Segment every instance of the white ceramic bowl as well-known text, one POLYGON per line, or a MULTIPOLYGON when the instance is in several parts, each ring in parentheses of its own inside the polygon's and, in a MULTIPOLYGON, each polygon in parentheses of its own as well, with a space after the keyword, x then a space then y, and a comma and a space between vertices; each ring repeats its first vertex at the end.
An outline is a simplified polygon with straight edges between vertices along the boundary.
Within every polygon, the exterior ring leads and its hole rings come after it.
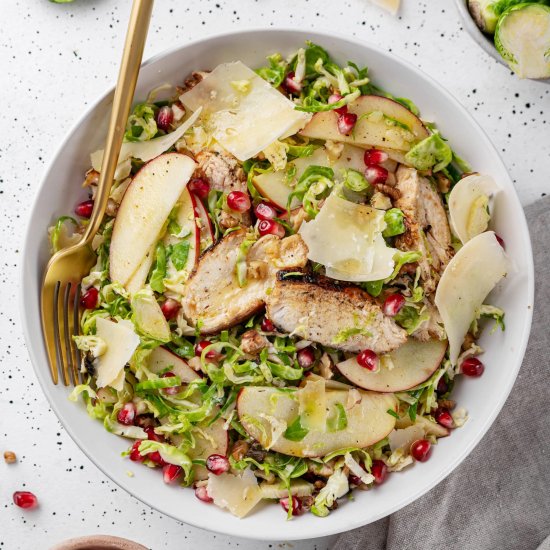
POLYGON ((277 51, 287 54, 297 49, 307 38, 322 45, 340 62, 351 60, 370 67, 372 77, 379 86, 414 100, 427 120, 434 120, 459 154, 470 161, 476 170, 492 174, 502 189, 496 201, 495 229, 504 239, 517 268, 493 293, 492 302, 506 309, 506 333, 485 334, 480 343, 486 350, 484 361, 487 367, 481 379, 459 380, 454 397, 469 410, 470 421, 438 444, 430 460, 390 476, 385 484, 367 492, 356 492, 354 502, 346 502, 325 520, 309 514, 288 523, 279 506, 264 506, 245 519, 239 520, 223 510, 199 502, 191 491, 165 485, 159 473, 132 463, 119 456, 129 445, 128 441, 107 433, 101 424, 88 418, 83 406, 67 401, 68 388, 51 384, 40 326, 39 297, 42 273, 48 257, 47 228, 57 216, 72 211, 75 203, 84 198, 80 183, 89 164, 89 153, 101 146, 112 95, 108 93, 91 106, 68 134, 51 163, 37 193, 25 242, 22 277, 23 320, 27 344, 38 379, 54 410, 69 433, 87 456, 109 477, 134 496, 160 511, 188 524, 232 535, 271 540, 311 538, 341 532, 367 524, 396 511, 419 497, 447 476, 472 450, 489 428, 506 400, 519 370, 529 335, 533 294, 533 268, 530 242, 524 215, 511 181, 497 152, 475 121, 452 96, 419 70, 375 47, 359 41, 316 32, 262 29, 215 36, 178 47, 146 62, 141 71, 136 97, 144 98, 149 90, 163 82, 179 83, 191 70, 211 68, 221 62, 239 59, 253 67, 263 64, 265 55, 277 51), (135 477, 127 477, 128 468, 135 472, 135 477))

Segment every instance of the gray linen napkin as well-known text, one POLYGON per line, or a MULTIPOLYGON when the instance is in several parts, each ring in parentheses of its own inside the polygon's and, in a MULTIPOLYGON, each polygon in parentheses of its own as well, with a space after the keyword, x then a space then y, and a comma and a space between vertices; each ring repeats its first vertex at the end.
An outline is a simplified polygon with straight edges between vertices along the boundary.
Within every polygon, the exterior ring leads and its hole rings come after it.
POLYGON ((533 324, 525 359, 512 392, 496 421, 476 448, 453 473, 426 495, 393 515, 365 527, 345 533, 338 538, 332 550, 550 550, 550 382, 549 378, 550 350, 550 196, 526 208, 535 261, 535 302, 533 324))

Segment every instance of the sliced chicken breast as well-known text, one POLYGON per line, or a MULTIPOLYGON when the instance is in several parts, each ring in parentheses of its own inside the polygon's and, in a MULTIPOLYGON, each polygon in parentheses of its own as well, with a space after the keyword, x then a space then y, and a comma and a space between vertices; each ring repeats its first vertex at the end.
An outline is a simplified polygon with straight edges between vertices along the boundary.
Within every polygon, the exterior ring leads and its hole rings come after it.
POLYGON ((280 330, 329 347, 351 352, 358 352, 367 348, 379 353, 387 353, 403 344, 407 338, 406 332, 394 322, 392 318, 385 316, 380 307, 368 294, 357 287, 342 285, 323 279, 318 279, 305 275, 301 277, 289 276, 284 271, 278 273, 276 285, 267 298, 267 316, 280 330))
POLYGON ((414 250, 422 253, 423 257, 419 262, 424 289, 428 294, 433 292, 444 269, 452 257, 451 234, 446 212, 439 194, 432 186, 429 180, 421 176, 418 171, 410 167, 400 166, 396 173, 397 181, 396 187, 401 195, 393 204, 404 212, 406 219, 407 232, 395 239, 397 248, 408 251, 414 250))
POLYGON ((272 235, 262 237, 251 245, 246 256, 246 282, 241 288, 236 275, 237 263, 246 245, 247 232, 243 229, 229 233, 202 255, 196 268, 187 281, 182 302, 183 315, 192 326, 199 327, 201 334, 212 334, 238 324, 263 308, 268 288, 275 286, 276 274, 279 269, 304 267, 307 262, 307 247, 299 235, 295 235, 282 239, 272 235))

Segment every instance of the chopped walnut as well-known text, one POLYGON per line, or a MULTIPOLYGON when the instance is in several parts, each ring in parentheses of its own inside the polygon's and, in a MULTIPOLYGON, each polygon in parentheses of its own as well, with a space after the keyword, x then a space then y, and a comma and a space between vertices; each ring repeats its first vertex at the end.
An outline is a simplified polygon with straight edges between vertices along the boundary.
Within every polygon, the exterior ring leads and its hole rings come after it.
POLYGON ((202 366, 201 361, 199 357, 193 357, 188 360, 188 365, 194 370, 198 372, 202 372, 202 366))
POLYGON ((447 399, 443 399, 438 401, 438 405, 443 408, 445 408, 451 410, 455 408, 457 403, 453 400, 447 399))
POLYGON ((398 200, 401 196, 401 194, 399 190, 395 188, 390 185, 384 184, 376 184, 375 186, 376 190, 388 196, 394 200, 398 200))
POLYGON ((269 342, 266 337, 262 335, 255 330, 252 329, 247 331, 242 335, 241 340, 241 346, 242 351, 248 354, 252 355, 256 355, 263 349, 269 346, 269 342))
POLYGON ((231 456, 238 461, 242 460, 246 455, 250 448, 250 444, 243 440, 237 440, 234 444, 231 452, 231 456))
POLYGON ((109 198, 107 203, 106 210, 106 214, 111 217, 115 217, 118 211, 119 206, 113 199, 109 198))
POLYGON ((11 464, 16 462, 17 458, 15 453, 11 451, 5 451, 3 456, 6 463, 11 464))
POLYGON ((344 143, 340 142, 335 142, 328 139, 325 143, 325 149, 330 161, 334 162, 339 159, 342 154, 344 147, 344 143))
POLYGON ((200 83, 209 72, 203 72, 199 71, 197 72, 193 72, 190 77, 186 78, 184 82, 182 87, 178 87, 177 90, 178 94, 184 93, 190 90, 200 83))
POLYGON ((314 483, 314 488, 318 490, 320 490, 326 486, 326 482, 325 482, 321 480, 316 480, 314 483))
POLYGON ((99 180, 99 172, 98 172, 93 169, 91 169, 86 172, 86 176, 84 181, 82 185, 82 187, 89 187, 87 186, 97 185, 97 184, 99 180))
POLYGON ((309 221, 309 216, 303 208, 299 207, 291 211, 290 216, 290 223, 294 231, 297 232, 301 226, 303 222, 309 221))
POLYGON ((448 193, 451 187, 451 183, 450 179, 440 172, 435 173, 435 177, 437 184, 438 189, 440 193, 448 193))
POLYGON ((470 332, 468 332, 465 337, 462 346, 462 350, 465 351, 469 350, 475 343, 476 341, 474 335, 470 332))
POLYGON ((227 212, 222 210, 219 217, 218 222, 221 228, 226 229, 237 227, 239 224, 239 220, 235 217, 227 212))
POLYGON ((325 464, 321 464, 311 461, 308 465, 308 472, 313 474, 319 476, 327 478, 331 476, 334 472, 333 466, 333 462, 331 461, 325 464))

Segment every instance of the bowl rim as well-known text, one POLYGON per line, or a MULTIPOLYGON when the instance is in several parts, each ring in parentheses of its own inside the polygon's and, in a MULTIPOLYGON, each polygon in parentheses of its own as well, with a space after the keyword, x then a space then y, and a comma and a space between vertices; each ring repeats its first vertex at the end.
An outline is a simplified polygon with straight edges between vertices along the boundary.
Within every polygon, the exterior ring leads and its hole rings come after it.
MULTIPOLYGON (((24 336, 33 369, 43 392, 61 424, 79 448, 96 467, 113 482, 132 496, 158 512, 180 522, 213 532, 248 539, 269 541, 276 540, 268 533, 242 529, 245 523, 240 523, 241 528, 228 524, 210 524, 193 520, 183 520, 169 511, 161 510, 150 497, 136 496, 132 488, 122 479, 117 480, 111 472, 100 465, 95 458, 84 452, 85 444, 81 441, 80 434, 71 428, 58 408, 53 393, 48 392, 49 370, 40 365, 35 349, 38 345, 35 338, 31 335, 28 311, 34 306, 35 297, 24 291, 24 287, 21 283, 19 297, 24 336)), ((285 536, 283 540, 300 540, 337 534, 368 525, 392 514, 418 499, 436 486, 458 467, 484 437, 503 407, 518 376, 530 335, 533 311, 531 305, 525 314, 525 321, 518 348, 518 363, 515 367, 515 373, 501 393, 500 398, 490 414, 479 420, 478 435, 470 440, 440 471, 436 479, 424 485, 405 499, 397 500, 383 512, 374 514, 367 523, 361 520, 327 523, 324 528, 319 527, 314 535, 304 528, 305 533, 293 533, 291 537, 285 536)), ((217 39, 229 40, 235 36, 263 33, 281 34, 290 33, 330 40, 334 38, 372 50, 384 56, 388 56, 401 65, 417 73, 439 94, 455 106, 479 133, 487 148, 491 150, 508 174, 500 154, 484 130, 455 96, 424 71, 405 59, 374 44, 354 36, 350 37, 328 29, 304 30, 278 26, 274 27, 251 27, 218 33, 212 33, 184 43, 179 43, 152 56, 142 63, 142 68, 176 52, 217 39)), ((92 113, 115 89, 111 86, 94 101, 87 108, 70 127, 50 158, 35 192, 29 213, 23 243, 23 257, 19 275, 22 282, 29 260, 26 252, 30 240, 35 238, 30 221, 40 206, 38 199, 55 161, 59 156, 75 131, 86 117, 92 113)), ((534 300, 534 267, 531 244, 528 238, 526 271, 527 281, 527 299, 530 305, 534 300)), ((517 221, 522 227, 522 232, 529 236, 526 218, 515 188, 511 184, 510 192, 519 207, 517 221)))

